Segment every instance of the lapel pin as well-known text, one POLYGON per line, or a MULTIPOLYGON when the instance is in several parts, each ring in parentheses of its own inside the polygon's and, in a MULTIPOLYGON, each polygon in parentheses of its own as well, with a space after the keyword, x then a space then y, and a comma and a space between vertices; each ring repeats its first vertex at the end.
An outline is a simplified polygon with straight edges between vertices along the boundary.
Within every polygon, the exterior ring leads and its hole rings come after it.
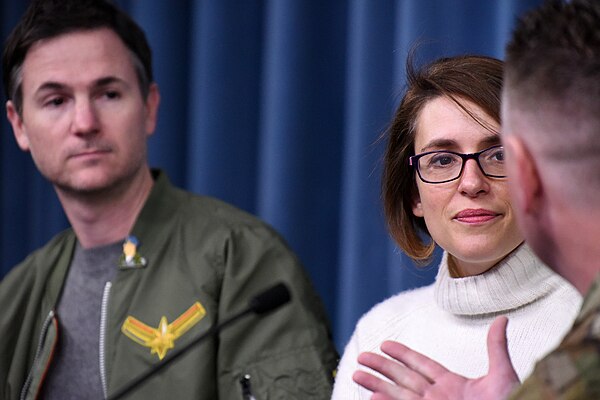
POLYGON ((139 244, 138 239, 132 235, 128 235, 123 244, 123 253, 119 260, 119 266, 125 268, 136 268, 143 267, 147 265, 147 260, 137 252, 137 248, 139 244))

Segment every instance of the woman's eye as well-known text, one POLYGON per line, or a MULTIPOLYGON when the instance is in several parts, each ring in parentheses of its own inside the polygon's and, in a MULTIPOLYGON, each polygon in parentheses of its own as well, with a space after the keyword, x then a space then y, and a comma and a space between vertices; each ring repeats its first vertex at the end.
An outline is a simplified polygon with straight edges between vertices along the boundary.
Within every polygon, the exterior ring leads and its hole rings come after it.
POLYGON ((436 155, 432 157, 429 164, 432 166, 443 167, 452 165, 454 161, 454 157, 448 154, 439 154, 441 155, 436 155))
POLYGON ((503 162, 504 160, 504 153, 503 149, 498 149, 491 154, 489 158, 497 162, 503 162))

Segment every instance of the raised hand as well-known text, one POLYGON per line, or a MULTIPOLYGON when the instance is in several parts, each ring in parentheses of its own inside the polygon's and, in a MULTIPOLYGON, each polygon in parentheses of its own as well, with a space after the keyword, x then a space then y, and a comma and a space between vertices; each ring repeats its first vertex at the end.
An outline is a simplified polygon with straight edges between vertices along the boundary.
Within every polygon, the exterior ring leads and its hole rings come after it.
POLYGON ((374 370, 386 377, 391 381, 385 380, 363 371, 356 371, 353 376, 353 380, 360 385, 373 392, 372 400, 392 400, 396 399, 409 400, 425 399, 430 400, 466 400, 470 399, 485 400, 501 400, 506 399, 511 391, 519 381, 508 354, 506 336, 506 328, 508 321, 506 317, 497 317, 489 329, 487 341, 489 364, 488 375, 475 379, 469 379, 451 372, 438 363, 419 353, 397 342, 387 341, 381 345, 381 350, 394 360, 372 353, 361 353, 358 358, 359 363, 374 370))

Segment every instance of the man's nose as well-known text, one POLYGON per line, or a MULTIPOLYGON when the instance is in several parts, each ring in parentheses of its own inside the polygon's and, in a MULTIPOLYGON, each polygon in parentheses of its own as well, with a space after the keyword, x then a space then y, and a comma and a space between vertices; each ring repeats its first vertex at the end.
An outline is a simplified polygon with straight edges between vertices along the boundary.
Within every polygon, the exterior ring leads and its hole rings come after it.
POLYGON ((99 122, 97 113, 92 102, 87 99, 82 99, 77 101, 76 100, 72 124, 73 132, 78 135, 86 135, 96 133, 99 127, 99 122))

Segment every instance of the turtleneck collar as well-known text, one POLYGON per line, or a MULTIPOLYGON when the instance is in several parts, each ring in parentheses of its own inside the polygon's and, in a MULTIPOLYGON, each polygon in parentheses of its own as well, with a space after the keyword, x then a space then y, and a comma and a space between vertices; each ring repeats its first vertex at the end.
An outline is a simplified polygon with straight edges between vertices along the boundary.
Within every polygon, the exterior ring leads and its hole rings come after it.
POLYGON ((526 244, 521 244, 494 267, 482 274, 474 276, 458 278, 452 278, 449 273, 448 264, 448 253, 444 252, 434 286, 437 305, 448 312, 459 315, 473 315, 506 312, 532 302, 546 295, 561 283, 561 279, 538 259, 526 244))

